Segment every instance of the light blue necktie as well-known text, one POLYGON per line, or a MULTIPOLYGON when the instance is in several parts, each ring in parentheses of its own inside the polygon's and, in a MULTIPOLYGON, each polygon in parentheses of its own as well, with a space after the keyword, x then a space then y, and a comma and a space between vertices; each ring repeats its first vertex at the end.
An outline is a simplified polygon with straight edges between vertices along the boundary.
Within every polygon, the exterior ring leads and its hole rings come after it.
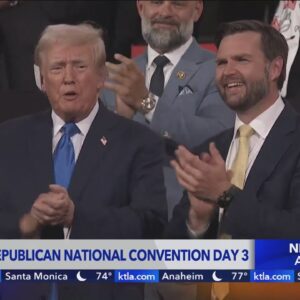
MULTIPOLYGON (((70 137, 81 131, 78 128, 75 123, 67 123, 61 128, 62 136, 57 145, 53 155, 54 167, 55 183, 68 188, 72 174, 75 164, 75 158, 74 147, 70 137)), ((59 300, 57 285, 54 281, 51 285, 49 300, 59 300)))

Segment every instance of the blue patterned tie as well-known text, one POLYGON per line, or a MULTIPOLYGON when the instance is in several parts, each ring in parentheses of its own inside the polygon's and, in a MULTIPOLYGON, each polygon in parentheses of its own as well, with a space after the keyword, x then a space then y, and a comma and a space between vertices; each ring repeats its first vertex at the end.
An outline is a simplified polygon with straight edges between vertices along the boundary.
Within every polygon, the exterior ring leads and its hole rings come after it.
MULTIPOLYGON (((78 128, 75 123, 67 123, 61 128, 62 136, 57 145, 53 155, 54 163, 54 167, 55 183, 68 188, 72 174, 75 164, 75 158, 74 147, 70 137, 81 131, 78 128)), ((58 293, 57 284, 55 282, 51 284, 49 300, 59 300, 58 293)))
POLYGON ((62 136, 55 150, 53 155, 54 159, 54 163, 55 183, 68 188, 72 174, 75 164, 75 158, 74 147, 70 137, 81 131, 78 128, 75 123, 67 123, 61 128, 62 136))

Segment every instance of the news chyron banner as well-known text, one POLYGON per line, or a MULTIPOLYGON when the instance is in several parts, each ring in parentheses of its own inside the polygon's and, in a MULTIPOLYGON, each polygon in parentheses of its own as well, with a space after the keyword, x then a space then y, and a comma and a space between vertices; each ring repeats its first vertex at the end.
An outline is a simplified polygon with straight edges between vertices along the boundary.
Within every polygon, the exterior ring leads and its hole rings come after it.
POLYGON ((0 282, 28 281, 83 282, 147 283, 168 282, 273 282, 300 282, 300 241, 274 240, 122 240, 0 240, 0 282))

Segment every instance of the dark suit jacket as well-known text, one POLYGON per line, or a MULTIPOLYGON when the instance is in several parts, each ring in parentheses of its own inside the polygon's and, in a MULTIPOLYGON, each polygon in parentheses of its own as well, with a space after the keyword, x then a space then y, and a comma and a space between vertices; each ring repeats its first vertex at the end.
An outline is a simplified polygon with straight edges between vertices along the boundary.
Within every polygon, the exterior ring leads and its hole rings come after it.
MULTIPOLYGON (((300 239, 300 129, 300 118, 290 107, 286 105, 267 137, 255 161, 247 178, 244 189, 233 200, 226 212, 221 230, 236 239, 287 238, 300 239)), ((224 300, 255 299, 282 299, 282 293, 274 293, 275 284, 264 285, 253 283, 232 283, 230 287, 230 292, 224 300)), ((165 231, 165 238, 188 238, 186 222, 190 205, 187 195, 185 193, 182 199, 175 209, 173 217, 165 231)), ((225 161, 233 135, 233 129, 227 130, 195 149, 193 153, 207 152, 209 142, 214 141, 225 161)), ((211 283, 202 283, 197 285, 197 300, 211 300, 211 283)), ((203 238, 210 239, 216 239, 218 230, 218 216, 217 211, 215 217, 203 238)))
MULTIPOLYGON (((75 205, 75 214, 70 238, 77 239, 127 239, 158 238, 161 234, 166 216, 166 204, 162 170, 162 159, 163 151, 160 139, 150 130, 134 122, 118 116, 100 105, 99 111, 92 124, 79 154, 69 188, 69 194, 75 205), (101 141, 102 136, 107 139, 106 146, 101 141)), ((52 144, 52 121, 50 111, 6 122, 0 126, 0 139, 2 143, 0 151, 0 238, 20 238, 18 223, 21 216, 28 211, 39 194, 48 191, 48 185, 54 182, 53 177, 52 144)), ((75 286, 65 286, 61 294, 63 299, 143 299, 142 286, 131 285, 113 289, 113 285, 85 285, 75 286)), ((50 238, 49 229, 43 233, 46 238, 50 238)), ((57 233, 52 230, 52 234, 57 233)))
MULTIPOLYGON (((226 212, 221 230, 229 234, 234 238, 252 239, 267 238, 300 238, 300 140, 299 117, 287 104, 267 136, 267 137, 255 161, 247 178, 244 189, 235 197, 226 212)), ((189 202, 186 194, 174 212, 174 216, 166 230, 166 236, 173 238, 186 238, 187 234, 186 221, 189 208, 189 202)), ((212 140, 216 142, 217 147, 225 160, 233 135, 233 130, 227 130, 212 140)), ((204 238, 216 238, 218 225, 217 218, 214 218, 208 231, 204 238)), ((207 150, 208 143, 196 149, 195 152, 199 153, 207 150)))

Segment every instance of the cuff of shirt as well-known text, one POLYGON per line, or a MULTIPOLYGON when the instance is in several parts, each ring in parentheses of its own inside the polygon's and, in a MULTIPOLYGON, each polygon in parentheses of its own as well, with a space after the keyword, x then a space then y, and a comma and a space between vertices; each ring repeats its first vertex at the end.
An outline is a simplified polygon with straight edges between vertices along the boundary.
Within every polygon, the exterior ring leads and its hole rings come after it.
POLYGON ((205 224, 205 226, 204 226, 198 230, 195 230, 191 229, 190 225, 189 224, 188 220, 186 220, 187 231, 188 233, 189 238, 194 239, 202 238, 207 231, 210 225, 210 223, 205 224))

